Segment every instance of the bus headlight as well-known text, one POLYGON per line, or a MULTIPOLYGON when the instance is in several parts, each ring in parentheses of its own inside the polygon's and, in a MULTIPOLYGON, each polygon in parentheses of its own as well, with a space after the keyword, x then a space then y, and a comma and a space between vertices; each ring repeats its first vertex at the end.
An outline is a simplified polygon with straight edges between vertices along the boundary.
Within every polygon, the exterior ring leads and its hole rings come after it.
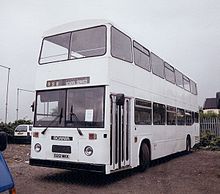
POLYGON ((93 148, 90 146, 86 146, 84 150, 85 155, 90 156, 93 154, 93 148))
POLYGON ((34 149, 36 152, 40 152, 41 150, 41 145, 38 143, 34 145, 34 149))

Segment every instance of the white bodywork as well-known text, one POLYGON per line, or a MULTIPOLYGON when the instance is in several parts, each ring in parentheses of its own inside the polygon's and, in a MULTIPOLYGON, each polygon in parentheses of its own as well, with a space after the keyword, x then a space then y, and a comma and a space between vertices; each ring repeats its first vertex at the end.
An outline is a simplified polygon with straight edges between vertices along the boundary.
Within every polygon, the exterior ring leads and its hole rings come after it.
POLYGON ((36 90, 46 90, 70 87, 71 86, 50 87, 46 87, 47 80, 56 80, 69 78, 86 77, 90 77, 90 84, 76 85, 72 87, 105 86, 105 113, 104 128, 81 129, 83 136, 80 136, 75 128, 49 128, 44 135, 40 133, 45 128, 39 127, 34 127, 32 132, 39 132, 39 137, 32 137, 31 159, 51 160, 86 163, 93 164, 104 164, 106 174, 119 170, 117 165, 110 164, 111 153, 110 152, 110 102, 110 94, 123 93, 129 100, 129 119, 128 123, 129 127, 129 149, 129 159, 124 164, 125 168, 133 168, 139 166, 139 151, 142 140, 147 139, 150 141, 151 151, 151 160, 156 159, 174 153, 185 150, 186 148, 186 136, 189 134, 191 138, 191 147, 195 144, 199 136, 199 126, 197 122, 190 126, 144 125, 135 125, 134 120, 134 98, 146 99, 153 102, 157 102, 176 107, 180 107, 187 110, 198 112, 197 96, 155 75, 151 72, 146 71, 132 63, 129 63, 112 57, 110 53, 110 22, 100 20, 96 21, 88 21, 68 24, 53 29, 45 33, 44 36, 48 36, 68 31, 71 31, 101 25, 107 25, 107 53, 103 56, 58 62, 42 65, 37 65, 36 90), (68 158, 54 158, 54 154, 51 150, 53 143, 57 145, 71 145, 72 151, 68 158), (61 136, 68 136, 73 137, 73 142, 63 141, 55 141, 50 139, 52 135, 61 136), (88 145, 93 146, 94 152, 92 156, 86 156, 83 149, 88 145), (34 151, 34 145, 39 142, 42 146, 42 150, 39 152, 34 151), (97 133, 97 139, 93 140, 89 140, 89 133, 97 133), (104 134, 107 134, 107 138, 103 138, 104 134))

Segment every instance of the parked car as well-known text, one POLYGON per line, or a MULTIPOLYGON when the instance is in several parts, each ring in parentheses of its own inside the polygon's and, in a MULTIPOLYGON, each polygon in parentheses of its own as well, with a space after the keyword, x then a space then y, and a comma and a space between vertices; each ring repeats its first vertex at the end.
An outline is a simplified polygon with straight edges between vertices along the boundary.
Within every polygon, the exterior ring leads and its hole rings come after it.
POLYGON ((14 139, 15 143, 31 143, 32 127, 34 126, 30 125, 27 125, 27 124, 25 125, 19 125, 15 128, 14 135, 14 139))
POLYGON ((0 193, 3 192, 8 191, 9 193, 10 194, 16 194, 16 191, 13 179, 9 169, 5 160, 3 156, 2 151, 4 151, 6 149, 7 145, 7 134, 3 132, 0 132, 0 193))

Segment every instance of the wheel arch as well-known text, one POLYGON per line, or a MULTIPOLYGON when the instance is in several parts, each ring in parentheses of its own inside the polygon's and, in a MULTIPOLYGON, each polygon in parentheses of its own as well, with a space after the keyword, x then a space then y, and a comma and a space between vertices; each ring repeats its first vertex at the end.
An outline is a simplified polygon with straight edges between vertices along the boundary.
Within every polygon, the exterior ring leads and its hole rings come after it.
POLYGON ((148 148, 149 148, 150 156, 150 161, 152 157, 151 146, 151 142, 149 138, 145 138, 141 139, 141 140, 139 144, 138 153, 137 151, 138 155, 138 164, 139 162, 139 157, 141 145, 144 143, 147 144, 148 148))

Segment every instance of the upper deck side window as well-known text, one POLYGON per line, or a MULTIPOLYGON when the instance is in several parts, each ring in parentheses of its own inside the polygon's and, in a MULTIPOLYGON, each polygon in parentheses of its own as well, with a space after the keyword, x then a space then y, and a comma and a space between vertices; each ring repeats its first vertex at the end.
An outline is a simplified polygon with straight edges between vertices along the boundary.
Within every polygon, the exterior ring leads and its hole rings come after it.
POLYGON ((197 86, 195 82, 191 80, 190 81, 191 92, 195 95, 197 95, 197 86))
POLYGON ((46 63, 62 61, 70 59, 76 59, 89 57, 100 56, 106 54, 107 30, 106 26, 97 26, 99 27, 94 27, 65 33, 61 34, 59 34, 44 38, 42 45, 39 61, 40 64, 44 64, 46 63))
POLYGON ((175 68, 176 85, 178 86, 182 88, 183 88, 183 74, 177 70, 175 68))
POLYGON ((134 62, 137 66, 142 67, 142 68, 147 70, 148 71, 152 70, 151 69, 150 60, 150 54, 149 50, 144 47, 135 41, 133 41, 133 45, 134 57, 134 62))
POLYGON ((184 75, 183 74, 183 79, 184 89, 187 89, 185 90, 190 91, 191 87, 190 89, 190 82, 189 78, 184 75))
POLYGON ((153 53, 151 53, 152 70, 153 73, 158 76, 162 78, 164 78, 164 63, 162 59, 153 53))
POLYGON ((170 82, 174 84, 175 82, 175 77, 174 68, 170 65, 168 63, 164 62, 164 69, 165 79, 170 82))
POLYGON ((111 30, 111 55, 116 58, 129 62, 131 62, 133 61, 132 56, 132 43, 131 38, 120 31, 114 27, 112 25, 111 30))

